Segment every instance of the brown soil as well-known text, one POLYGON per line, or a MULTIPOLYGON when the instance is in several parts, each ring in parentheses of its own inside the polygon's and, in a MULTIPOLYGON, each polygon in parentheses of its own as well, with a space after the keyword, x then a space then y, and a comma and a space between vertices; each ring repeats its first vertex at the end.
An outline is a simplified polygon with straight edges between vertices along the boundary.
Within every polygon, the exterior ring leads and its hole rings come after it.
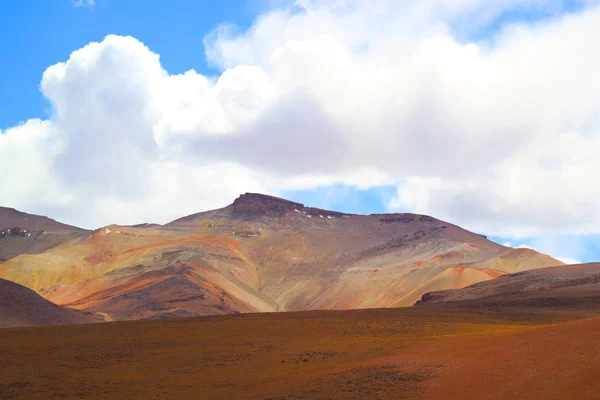
POLYGON ((58 398, 103 399, 299 399, 532 398, 598 398, 600 362, 599 319, 564 321, 600 316, 599 308, 554 311, 550 309, 508 309, 501 313, 474 313, 429 307, 406 309, 254 314, 181 320, 123 322, 89 325, 8 329, 0 330, 0 399, 35 399, 58 398))
POLYGON ((399 371, 438 366, 424 389, 424 397, 435 399, 566 399, 600 399, 600 382, 598 378, 600 371, 600 317, 540 327, 518 332, 508 332, 478 336, 460 336, 428 345, 410 352, 403 352, 389 359, 400 366, 399 371))

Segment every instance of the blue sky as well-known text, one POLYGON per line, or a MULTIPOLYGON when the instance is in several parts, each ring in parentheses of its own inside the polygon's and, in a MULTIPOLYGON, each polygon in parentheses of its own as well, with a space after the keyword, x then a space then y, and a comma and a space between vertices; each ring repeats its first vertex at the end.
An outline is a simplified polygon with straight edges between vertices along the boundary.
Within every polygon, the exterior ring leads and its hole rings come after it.
POLYGON ((261 3, 239 0, 211 2, 210 7, 205 7, 206 2, 190 0, 173 1, 166 7, 164 1, 132 0, 97 0, 94 7, 73 7, 71 0, 8 0, 0 3, 0 26, 3 33, 0 37, 0 46, 3 60, 0 64, 0 75, 2 79, 2 91, 0 95, 0 129, 13 125, 17 121, 38 117, 47 117, 48 107, 38 88, 42 74, 47 67, 57 62, 66 60, 71 52, 91 42, 100 41, 108 34, 128 35, 136 37, 160 55, 163 66, 171 73, 182 73, 190 69, 206 74, 215 74, 206 63, 202 41, 205 34, 221 23, 232 22, 244 29, 261 10, 261 3))
POLYGON ((559 15, 578 13, 585 9, 586 4, 585 0, 570 0, 566 1, 554 2, 550 7, 536 6, 520 6, 506 11, 494 18, 488 23, 471 32, 463 38, 466 40, 480 40, 485 41, 494 39, 498 32, 507 26, 513 24, 534 24, 554 18, 559 15))
MULTIPOLYGON (((243 30, 247 28, 267 3, 263 1, 234 0, 225 2, 212 2, 209 8, 202 1, 188 0, 178 0, 166 7, 162 1, 134 0, 116 1, 98 0, 93 7, 74 7, 70 0, 23 0, 0 3, 0 26, 12 35, 0 36, 0 45, 7 60, 21 60, 13 63, 0 63, 0 76, 11 78, 3 80, 3 88, 0 99, 0 129, 31 118, 47 118, 50 112, 48 103, 39 92, 39 82, 44 71, 48 66, 68 58, 71 52, 91 42, 100 41, 108 34, 128 35, 135 37, 160 55, 163 67, 173 75, 192 69, 206 75, 216 75, 220 72, 206 63, 202 40, 207 33, 220 24, 231 23, 243 30)), ((396 190, 393 186, 383 186, 373 190, 362 190, 351 186, 338 184, 309 190, 286 191, 282 196, 313 206, 353 213, 385 213, 387 203, 396 190)))
POLYGON ((394 186, 381 186, 376 188, 364 189, 341 184, 334 184, 334 185, 315 188, 309 190, 291 191, 282 193, 282 196, 301 203, 307 206, 311 206, 348 213, 362 214, 381 213, 387 212, 387 204, 397 190, 394 186))
MULTIPOLYGON (((49 116, 48 104, 40 94, 38 87, 43 71, 49 66, 59 61, 66 60, 71 52, 93 41, 101 41, 107 34, 129 35, 137 38, 161 56, 163 67, 172 74, 182 73, 192 68, 203 74, 213 75, 219 73, 206 63, 202 41, 206 34, 220 24, 232 23, 244 31, 269 3, 265 0, 236 0, 211 2, 209 7, 205 2, 192 0, 179 0, 170 2, 167 8, 164 1, 132 0, 96 0, 94 7, 80 6, 74 8, 72 0, 9 0, 0 3, 0 28, 4 34, 0 38, 0 46, 4 62, 0 63, 0 76, 4 77, 0 97, 0 130, 30 118, 43 118, 49 116)), ((522 8, 502 13, 490 23, 465 36, 465 40, 489 40, 504 26, 510 23, 534 22, 546 19, 560 12, 575 12, 583 8, 581 1, 571 0, 551 11, 540 8, 522 8)))
MULTIPOLYGON (((289 91, 277 101, 287 106, 260 109, 258 121, 267 121, 254 136, 254 158, 241 151, 231 159, 226 146, 204 141, 204 124, 173 128, 181 118, 167 113, 195 102, 192 91, 176 108, 177 93, 159 119, 165 136, 178 146, 142 155, 141 175, 162 161, 173 175, 147 187, 148 205, 133 201, 117 182, 130 176, 90 164, 80 176, 70 173, 81 168, 81 154, 94 154, 94 148, 75 149, 40 163, 21 179, 18 174, 0 183, 0 203, 28 211, 49 214, 67 222, 93 227, 99 224, 144 222, 141 218, 164 221, 174 216, 222 205, 240 192, 261 190, 313 206, 354 213, 419 212, 443 218, 513 246, 529 246, 558 257, 587 261, 599 260, 600 210, 589 199, 594 197, 593 185, 573 185, 591 180, 585 173, 600 168, 592 151, 600 134, 593 107, 600 95, 587 82, 596 74, 594 51, 583 48, 599 41, 593 19, 600 15, 596 0, 530 0, 521 2, 478 0, 472 2, 432 0, 397 8, 403 2, 388 2, 391 8, 379 16, 358 0, 347 1, 356 9, 346 14, 326 0, 315 1, 304 11, 286 0, 234 0, 225 2, 126 0, 96 0, 94 6, 75 6, 72 0, 9 0, 0 3, 0 80, 0 131, 37 117, 57 131, 56 143, 93 143, 111 159, 114 147, 136 152, 140 149, 126 130, 102 140, 102 124, 115 116, 101 114, 82 131, 95 100, 75 93, 82 110, 71 110, 58 121, 51 104, 66 104, 76 88, 57 75, 49 80, 53 87, 46 99, 39 89, 42 75, 49 66, 69 60, 71 53, 93 42, 103 42, 107 35, 132 36, 160 57, 160 66, 170 77, 193 69, 215 86, 226 65, 252 65, 253 70, 239 68, 238 75, 252 84, 235 96, 241 108, 261 104, 275 86, 289 91), (360 109, 337 119, 344 111, 325 108, 321 119, 300 114, 306 104, 293 102, 309 93, 318 104, 333 104, 340 100, 373 96, 367 80, 344 93, 345 83, 335 83, 338 72, 360 68, 339 49, 374 49, 399 32, 402 40, 388 44, 416 52, 403 54, 396 60, 369 58, 373 80, 392 63, 398 71, 411 71, 410 62, 423 62, 408 83, 377 84, 381 96, 361 103, 360 109), (273 150, 285 155, 291 145, 276 130, 298 125, 291 147, 304 141, 329 143, 330 153, 317 147, 296 158, 293 151, 268 165, 256 165, 273 150), (220 24, 236 24, 238 30, 211 43, 218 56, 208 62, 202 40, 220 24), (415 101, 399 120, 393 107, 385 114, 389 99, 402 99, 407 87, 415 101), (58 182, 72 197, 57 199, 43 182, 58 182), (215 156, 231 164, 215 179, 210 172, 215 156), (319 42, 330 24, 336 43, 322 54, 318 46, 331 46, 332 42, 319 42), (190 176, 215 189, 208 195, 204 188, 190 190, 190 176), (376 140, 349 130, 366 122, 376 140), (418 5, 427 3, 445 11, 424 16, 418 5), (278 57, 292 60, 275 74, 272 62, 278 57), (485 98, 469 99, 483 85, 497 85, 485 90, 485 98), (28 188, 18 183, 36 176, 40 187, 28 188), (549 49, 547 58, 524 60, 543 48, 549 49), (397 31, 417 18, 415 33, 397 31), (98 200, 93 219, 85 209, 101 195, 106 197, 98 200), (587 62, 580 64, 570 49, 580 49, 587 62), (562 159, 554 151, 570 146, 568 159, 562 159), (289 114, 279 125, 273 115, 282 110, 289 114), (323 63, 318 73, 303 73, 319 61, 323 63), (571 106, 570 98, 580 98, 580 109, 571 106), (555 101, 541 109, 534 107, 550 99, 555 101), (508 75, 492 75, 504 69, 514 71, 508 75), (472 76, 484 79, 469 87, 472 76), (330 126, 344 126, 341 132, 328 130, 330 126), (73 139, 80 135, 91 135, 81 142, 73 139), (354 118, 363 114, 377 116, 369 119, 354 118), (346 20, 360 23, 350 29, 346 20), (468 113, 454 106, 464 103, 468 113), (300 137, 314 128, 314 136, 300 137), (564 142, 565 133, 577 135, 564 142), (569 198, 561 203, 555 193, 569 198), (331 143, 339 143, 340 155, 331 143), (437 29, 441 20, 447 29, 437 29), (177 136, 182 128, 188 136, 177 136), (396 155, 390 148, 403 149, 396 155), (341 60, 328 59, 332 53, 341 60)), ((48 143, 42 141, 21 147, 13 140, 0 153, 21 160, 43 155, 48 143)), ((118 98, 121 83, 112 83, 111 71, 96 70, 81 78, 81 88, 92 87, 99 81, 106 81, 109 95, 118 98)), ((114 40, 115 53, 98 52, 108 65, 126 54, 139 44, 114 40)), ((124 71, 135 79, 148 71, 124 71)), ((133 109, 127 111, 133 120, 144 117, 133 109)), ((151 136, 158 129, 156 125, 138 137, 151 136)), ((11 138, 28 135, 13 128, 11 138)), ((188 75, 189 87, 200 84, 188 75)), ((396 54, 392 47, 382 54, 396 54)))

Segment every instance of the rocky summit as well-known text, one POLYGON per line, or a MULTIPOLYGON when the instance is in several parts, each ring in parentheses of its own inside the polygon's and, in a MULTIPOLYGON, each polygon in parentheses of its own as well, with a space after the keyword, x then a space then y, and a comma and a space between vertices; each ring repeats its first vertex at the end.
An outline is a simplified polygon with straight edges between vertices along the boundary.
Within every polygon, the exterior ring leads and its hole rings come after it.
POLYGON ((279 198, 260 194, 251 193, 247 193, 238 197, 233 203, 233 213, 243 215, 245 214, 256 215, 268 214, 279 215, 299 209, 304 209, 304 205, 302 204, 279 198))

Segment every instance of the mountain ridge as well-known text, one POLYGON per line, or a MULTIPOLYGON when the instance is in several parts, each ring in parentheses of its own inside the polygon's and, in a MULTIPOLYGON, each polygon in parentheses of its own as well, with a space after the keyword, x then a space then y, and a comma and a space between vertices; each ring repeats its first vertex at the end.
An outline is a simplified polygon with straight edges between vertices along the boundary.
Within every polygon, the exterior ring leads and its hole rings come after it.
POLYGON ((62 223, 46 216, 31 214, 20 211, 14 208, 0 206, 0 230, 5 230, 17 227, 21 229, 32 230, 62 230, 85 231, 87 230, 75 226, 62 223))
POLYGON ((37 254, 42 253, 67 241, 79 239, 87 237, 91 232, 87 230, 74 226, 62 223, 48 217, 31 214, 7 207, 0 207, 0 263, 22 254, 37 254))
POLYGON ((86 237, 67 241, 41 254, 24 254, 0 264, 0 276, 31 288, 57 304, 108 315, 111 319, 159 318, 243 312, 259 312, 401 307, 413 305, 425 292, 462 287, 505 274, 529 269, 562 264, 557 260, 531 250, 511 249, 453 224, 424 215, 405 213, 360 215, 320 209, 268 195, 246 192, 225 207, 189 215, 163 225, 107 226, 93 231, 86 237))

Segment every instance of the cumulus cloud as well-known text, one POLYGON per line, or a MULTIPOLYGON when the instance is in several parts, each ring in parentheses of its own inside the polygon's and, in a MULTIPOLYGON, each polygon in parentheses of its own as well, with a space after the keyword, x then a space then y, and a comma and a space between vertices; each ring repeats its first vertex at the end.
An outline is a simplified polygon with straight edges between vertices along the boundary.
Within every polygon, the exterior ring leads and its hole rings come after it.
MULTIPOLYGON (((422 2, 347 0, 280 2, 280 7, 260 15, 246 32, 227 24, 217 27, 204 38, 207 61, 222 72, 214 78, 193 71, 173 76, 162 68, 159 56, 135 38, 111 36, 74 52, 67 61, 47 68, 40 88, 53 107, 53 118, 8 129, 0 138, 0 153, 30 160, 22 175, 29 185, 19 184, 18 178, 0 182, 2 201, 31 211, 51 209, 68 222, 90 225, 137 222, 150 219, 162 222, 185 213, 223 205, 245 190, 277 192, 341 183, 367 188, 379 185, 398 185, 398 193, 389 203, 390 210, 407 210, 436 215, 476 230, 507 237, 533 235, 543 232, 597 233, 600 220, 599 190, 600 150, 600 55, 594 48, 600 33, 600 7, 596 1, 578 1, 578 12, 564 13, 567 1, 551 0, 427 0, 422 2), (502 22, 507 14, 532 13, 540 17, 537 23, 502 22), (483 39, 472 39, 487 29, 491 32, 483 39)), ((0 156, 0 168, 10 162, 0 156)))
MULTIPOLYGON (((199 96, 195 97, 197 114, 202 114, 202 106, 197 97, 204 95, 206 104, 211 104, 219 85, 214 85, 202 76, 205 86, 195 87, 179 81, 187 79, 193 82, 195 73, 190 72, 183 76, 170 76, 160 65, 159 57, 135 38, 110 35, 102 43, 92 43, 72 53, 68 61, 51 66, 44 73, 40 87, 43 94, 52 103, 53 117, 47 121, 32 120, 0 134, 0 169, 12 172, 0 181, 1 202, 31 212, 38 212, 87 227, 96 227, 110 223, 134 223, 145 220, 164 222, 182 215, 227 204, 242 191, 267 191, 259 184, 260 175, 237 163, 211 159, 210 163, 200 157, 190 163, 180 162, 180 151, 174 146, 161 146, 160 131, 184 109, 189 91, 196 90, 199 96)), ((234 87, 229 91, 244 90, 234 87)))
POLYGON ((68 192, 64 192, 58 188, 60 184, 53 173, 52 166, 54 158, 62 151, 62 143, 60 139, 56 140, 56 132, 51 122, 35 119, 0 132, 0 168, 3 172, 0 182, 0 192, 2 199, 9 204, 19 205, 24 208, 38 208, 42 202, 42 208, 46 207, 50 208, 68 204, 72 198, 68 192))

